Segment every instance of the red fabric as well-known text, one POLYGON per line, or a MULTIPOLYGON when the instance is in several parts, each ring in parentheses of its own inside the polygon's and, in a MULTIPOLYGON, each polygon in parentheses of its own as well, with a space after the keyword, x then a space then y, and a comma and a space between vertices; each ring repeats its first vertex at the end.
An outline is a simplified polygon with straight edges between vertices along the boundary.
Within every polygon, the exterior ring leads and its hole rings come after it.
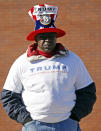
POLYGON ((56 54, 61 54, 60 51, 64 51, 65 49, 63 45, 59 43, 56 44, 55 50, 49 53, 44 52, 37 49, 37 45, 38 46, 36 42, 35 44, 29 45, 27 52, 27 55, 28 57, 36 55, 41 55, 46 57, 49 58, 56 54))
POLYGON ((54 32, 57 34, 57 37, 61 37, 65 35, 66 34, 65 31, 62 30, 57 28, 43 28, 41 29, 40 29, 33 31, 27 35, 26 39, 30 41, 35 41, 35 37, 39 34, 41 33, 54 32))
POLYGON ((39 6, 44 6, 44 4, 39 4, 39 6))
POLYGON ((52 57, 55 53, 55 51, 53 51, 49 53, 44 52, 37 49, 37 51, 39 54, 48 58, 52 57))
POLYGON ((51 18, 54 19, 54 14, 51 14, 51 18))
POLYGON ((37 19, 35 15, 33 15, 33 18, 36 22, 37 19))
POLYGON ((33 13, 34 8, 35 7, 31 8, 31 13, 33 13))

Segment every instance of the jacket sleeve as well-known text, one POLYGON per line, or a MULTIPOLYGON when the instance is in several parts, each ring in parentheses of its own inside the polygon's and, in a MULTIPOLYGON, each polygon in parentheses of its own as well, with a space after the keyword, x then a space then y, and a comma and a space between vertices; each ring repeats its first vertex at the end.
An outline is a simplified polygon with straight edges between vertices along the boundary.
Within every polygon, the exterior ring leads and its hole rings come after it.
POLYGON ((10 118, 17 121, 18 122, 22 124, 26 124, 25 123, 32 120, 30 114, 26 109, 25 105, 23 103, 22 98, 20 93, 15 93, 15 92, 3 89, 1 93, 1 99, 3 106, 7 113, 10 118))
POLYGON ((22 71, 20 67, 21 59, 20 62, 18 58, 13 64, 11 67, 5 82, 3 89, 1 93, 1 99, 3 106, 7 113, 10 118, 17 121, 18 122, 24 124, 27 118, 28 120, 28 118, 31 119, 30 114, 26 109, 26 107, 23 102, 22 98, 23 84, 22 84, 20 75, 22 71))
POLYGON ((76 90, 75 94, 76 92, 76 99, 77 97, 75 107, 72 109, 70 118, 77 121, 80 121, 80 119, 86 116, 92 112, 93 106, 96 100, 96 90, 94 82, 88 85, 88 86, 78 90, 76 90))

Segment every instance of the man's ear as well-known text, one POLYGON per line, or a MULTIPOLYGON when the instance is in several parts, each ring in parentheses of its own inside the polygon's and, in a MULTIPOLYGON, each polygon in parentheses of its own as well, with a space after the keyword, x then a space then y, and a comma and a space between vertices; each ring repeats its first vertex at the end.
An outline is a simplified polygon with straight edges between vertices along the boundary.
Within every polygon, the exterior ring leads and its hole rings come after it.
POLYGON ((35 37, 35 42, 38 42, 37 38, 37 34, 35 37))

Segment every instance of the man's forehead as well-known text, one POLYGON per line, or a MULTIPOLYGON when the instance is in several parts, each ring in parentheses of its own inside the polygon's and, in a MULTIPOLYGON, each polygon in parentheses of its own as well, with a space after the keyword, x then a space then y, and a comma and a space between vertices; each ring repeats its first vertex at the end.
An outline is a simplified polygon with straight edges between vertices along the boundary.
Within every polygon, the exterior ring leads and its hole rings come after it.
POLYGON ((56 36, 56 33, 54 32, 49 32, 45 33, 41 33, 36 36, 44 36, 42 37, 47 36, 56 36))

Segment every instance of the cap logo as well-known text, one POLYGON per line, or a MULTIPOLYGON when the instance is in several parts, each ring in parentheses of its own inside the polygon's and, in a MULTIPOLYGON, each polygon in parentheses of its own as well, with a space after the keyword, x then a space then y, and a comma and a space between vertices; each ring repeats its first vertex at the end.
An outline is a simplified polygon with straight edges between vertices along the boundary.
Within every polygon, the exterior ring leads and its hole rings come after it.
POLYGON ((40 16, 40 23, 44 25, 47 25, 51 23, 51 16, 49 14, 45 14, 45 15, 40 16))

